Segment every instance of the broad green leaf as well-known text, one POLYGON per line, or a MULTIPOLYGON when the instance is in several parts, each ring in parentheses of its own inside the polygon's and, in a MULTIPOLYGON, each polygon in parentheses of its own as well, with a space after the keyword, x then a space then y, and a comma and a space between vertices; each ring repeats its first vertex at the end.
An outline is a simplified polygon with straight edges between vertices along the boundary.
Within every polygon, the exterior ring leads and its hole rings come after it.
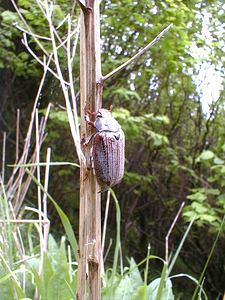
POLYGON ((133 297, 132 296, 131 300, 139 300, 141 299, 146 300, 150 299, 147 296, 147 286, 146 285, 138 287, 137 291, 133 297))
POLYGON ((71 295, 70 290, 66 281, 63 273, 55 273, 49 280, 47 288, 47 295, 46 300, 71 300, 71 295))
POLYGON ((213 161, 214 163, 219 165, 224 164, 224 160, 220 159, 219 157, 215 156, 213 161))
POLYGON ((214 159, 215 154, 211 151, 210 150, 206 150, 204 151, 197 157, 196 162, 200 161, 204 161, 211 160, 213 157, 214 159))
POLYGON ((130 265, 129 269, 131 270, 129 274, 131 283, 134 289, 138 288, 137 287, 142 285, 143 283, 143 282, 140 272, 136 263, 134 259, 132 257, 130 260, 130 265))
POLYGON ((127 300, 131 299, 131 295, 132 296, 134 292, 134 288, 130 279, 129 275, 124 275, 121 279, 118 286, 116 288, 113 298, 113 300, 120 300, 122 299, 127 300))
POLYGON ((200 192, 198 192, 191 195, 189 195, 188 194, 187 199, 194 200, 199 201, 197 202, 202 202, 207 199, 207 196, 204 194, 200 192))
POLYGON ((172 289, 172 283, 170 279, 165 279, 164 277, 165 282, 161 286, 162 289, 159 296, 160 283, 162 283, 163 278, 157 278, 150 283, 148 287, 148 300, 174 300, 174 297, 172 289))

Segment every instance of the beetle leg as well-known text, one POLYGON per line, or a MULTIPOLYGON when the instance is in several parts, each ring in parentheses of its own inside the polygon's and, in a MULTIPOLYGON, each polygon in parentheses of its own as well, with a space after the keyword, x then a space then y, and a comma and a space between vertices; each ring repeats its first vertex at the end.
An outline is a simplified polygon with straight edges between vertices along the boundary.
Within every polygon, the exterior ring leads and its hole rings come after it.
POLYGON ((95 128, 95 125, 93 121, 92 121, 96 115, 96 112, 91 112, 93 111, 87 110, 85 108, 85 121, 94 128, 95 128))
POLYGON ((93 134, 87 137, 88 138, 83 138, 82 141, 83 146, 87 146, 92 140, 92 138, 93 138, 95 134, 93 134))
POLYGON ((95 128, 94 122, 90 120, 90 118, 88 114, 85 114, 85 121, 94 128, 95 128))
POLYGON ((93 149, 91 146, 90 153, 90 165, 93 171, 94 175, 95 175, 94 161, 93 158, 93 149))

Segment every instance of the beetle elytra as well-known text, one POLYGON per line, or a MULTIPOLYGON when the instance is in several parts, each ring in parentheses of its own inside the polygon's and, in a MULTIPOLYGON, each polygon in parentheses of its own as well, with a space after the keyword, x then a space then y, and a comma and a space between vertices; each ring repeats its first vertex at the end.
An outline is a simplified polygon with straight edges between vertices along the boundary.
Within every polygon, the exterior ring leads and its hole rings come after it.
POLYGON ((125 153, 125 137, 124 133, 119 124, 111 114, 110 110, 104 109, 99 109, 97 113, 87 112, 92 115, 96 115, 95 123, 91 121, 87 114, 85 118, 88 123, 95 128, 97 132, 91 137, 92 143, 92 155, 95 173, 98 182, 101 187, 101 192, 103 192, 110 187, 114 186, 119 183, 122 179, 124 173, 125 153))

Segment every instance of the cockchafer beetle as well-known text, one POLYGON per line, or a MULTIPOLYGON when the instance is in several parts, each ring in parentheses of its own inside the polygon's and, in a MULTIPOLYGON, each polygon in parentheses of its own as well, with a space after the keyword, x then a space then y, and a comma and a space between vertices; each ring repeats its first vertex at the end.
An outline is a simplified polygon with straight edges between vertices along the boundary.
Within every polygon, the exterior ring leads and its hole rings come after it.
POLYGON ((97 132, 91 137, 92 146, 91 153, 94 166, 95 174, 98 182, 101 187, 101 192, 105 191, 110 187, 114 186, 120 182, 124 174, 125 152, 125 137, 124 133, 119 124, 112 115, 110 110, 105 109, 101 108, 95 113, 88 111, 86 115, 85 114, 85 119, 91 126, 95 128, 97 132), (95 115, 95 120, 94 122, 90 120, 90 115, 95 115))

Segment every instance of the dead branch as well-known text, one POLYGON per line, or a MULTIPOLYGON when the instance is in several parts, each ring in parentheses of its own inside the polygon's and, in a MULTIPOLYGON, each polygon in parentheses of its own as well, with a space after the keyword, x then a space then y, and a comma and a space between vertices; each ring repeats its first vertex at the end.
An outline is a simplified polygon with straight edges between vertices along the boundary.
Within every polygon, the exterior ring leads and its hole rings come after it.
POLYGON ((121 65, 106 75, 102 77, 102 80, 103 82, 116 74, 125 68, 132 63, 137 60, 151 48, 167 33, 172 26, 172 24, 171 24, 167 27, 154 39, 146 46, 142 49, 136 54, 126 62, 121 65))

